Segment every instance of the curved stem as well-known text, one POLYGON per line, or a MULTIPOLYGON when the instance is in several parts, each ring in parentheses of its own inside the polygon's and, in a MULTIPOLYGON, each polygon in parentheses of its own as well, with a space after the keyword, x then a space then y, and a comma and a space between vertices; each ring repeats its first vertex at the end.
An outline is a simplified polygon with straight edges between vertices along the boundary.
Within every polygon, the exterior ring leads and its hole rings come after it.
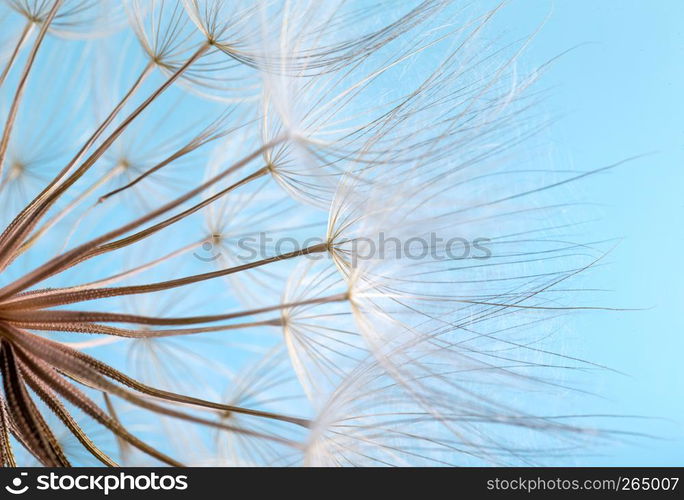
POLYGON ((45 189, 24 208, 7 227, 0 236, 0 270, 6 268, 18 254, 14 253, 19 245, 39 223, 41 217, 31 217, 35 212, 37 206, 54 188, 61 179, 66 176, 76 163, 81 160, 140 87, 151 71, 153 66, 148 64, 125 95, 81 148, 77 154, 48 185, 45 189))
POLYGON ((91 258, 111 251, 120 249, 142 240, 183 219, 193 214, 202 209, 236 189, 267 174, 269 170, 266 166, 255 172, 197 204, 196 204, 180 213, 164 220, 144 230, 122 239, 99 247, 90 252, 81 258, 78 263, 91 258))
POLYGON ((86 450, 106 466, 115 467, 119 465, 98 448, 81 428, 70 413, 57 397, 47 384, 46 384, 28 367, 26 363, 20 360, 19 365, 20 370, 29 385, 33 390, 45 403, 52 411, 64 424, 67 428, 78 440, 86 450))
POLYGON ((199 274, 171 280, 149 284, 129 286, 76 291, 70 291, 56 290, 52 293, 46 294, 40 297, 20 297, 0 304, 0 308, 24 309, 52 307, 93 300, 129 295, 143 294, 168 290, 240 272, 280 261, 311 254, 324 252, 328 250, 328 243, 320 243, 312 246, 245 264, 211 272, 199 274))
POLYGON ((304 427, 309 427, 309 420, 257 410, 221 404, 150 387, 99 361, 92 357, 58 343, 10 326, 0 330, 0 334, 14 342, 18 343, 22 351, 28 352, 52 366, 55 370, 65 373, 71 378, 83 384, 119 397, 139 407, 161 414, 187 421, 255 437, 266 439, 297 448, 299 445, 286 439, 224 424, 171 409, 143 398, 137 392, 168 402, 183 403, 207 409, 244 414, 287 422, 304 427), (136 393, 109 380, 113 380, 136 391, 136 393))
MULTIPOLYGON (((129 232, 146 223, 168 212, 181 205, 233 173, 278 144, 284 141, 284 136, 266 144, 196 188, 157 209, 150 212, 146 215, 53 258, 26 275, 0 290, 0 300, 22 291, 50 277, 63 271, 80 262, 84 256, 100 245, 129 232)), ((2 245, 0 241, 0 250, 2 245)))
POLYGON ((283 321, 279 318, 269 320, 213 326, 179 329, 156 330, 142 329, 127 329, 91 323, 68 323, 62 324, 33 322, 21 323, 15 323, 17 326, 31 330, 52 331, 62 331, 76 333, 97 334, 101 334, 124 338, 135 339, 146 339, 161 338, 192 335, 206 333, 219 332, 266 326, 280 326, 283 321))
POLYGON ((49 323, 53 325, 68 324, 97 323, 124 323, 157 326, 183 326, 231 320, 304 306, 346 301, 350 298, 346 292, 332 295, 293 302, 217 315, 212 315, 185 317, 174 317, 162 318, 154 316, 148 316, 101 312, 58 310, 38 310, 2 311, 0 315, 3 320, 13 323, 24 324, 33 322, 40 323, 49 323))
POLYGON ((29 75, 34 64, 35 60, 49 27, 57 12, 63 0, 56 0, 43 23, 29 55, 22 73, 8 114, 0 144, 0 176, 2 173, 6 154, 14 124, 18 113, 29 75))
POLYGON ((16 252, 16 258, 29 249, 50 229, 75 209, 94 192, 100 187, 108 182, 122 172, 122 167, 117 165, 99 179, 84 190, 72 201, 65 207, 48 220, 25 241, 22 244, 16 252))
POLYGON ((23 239, 28 235, 57 200, 87 172, 112 145, 116 140, 145 109, 164 92, 193 64, 211 47, 205 43, 179 68, 132 112, 121 123, 83 163, 65 180, 58 184, 59 179, 68 173, 70 169, 68 165, 53 181, 22 213, 10 226, 11 230, 8 235, 6 231, 0 239, 0 269, 5 268, 14 256, 15 251, 23 239))
POLYGON ((24 44, 29 37, 35 26, 34 22, 28 20, 24 28, 10 57, 7 62, 3 71, 0 75, 0 86, 1 88, 6 78, 14 64, 19 53, 23 47, 24 44))

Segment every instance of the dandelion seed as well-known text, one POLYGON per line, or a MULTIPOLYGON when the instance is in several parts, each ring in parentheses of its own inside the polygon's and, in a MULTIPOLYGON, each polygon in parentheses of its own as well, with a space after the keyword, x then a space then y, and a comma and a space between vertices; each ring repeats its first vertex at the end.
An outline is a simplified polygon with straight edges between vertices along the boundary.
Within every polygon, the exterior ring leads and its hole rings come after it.
POLYGON ((0 457, 5 466, 36 462, 46 466, 159 464, 284 465, 386 465, 521 464, 572 449, 587 435, 587 429, 559 416, 538 414, 510 400, 527 388, 567 390, 556 374, 590 365, 547 344, 563 314, 578 310, 564 295, 578 275, 601 260, 602 242, 577 242, 567 233, 576 221, 553 222, 555 211, 572 206, 544 196, 590 174, 529 169, 513 153, 542 126, 526 122, 536 96, 529 90, 538 74, 520 78, 516 62, 526 41, 501 49, 482 37, 497 9, 470 17, 447 1, 381 2, 368 10, 356 2, 177 0, 106 2, 86 0, 10 1, 1 6, 1 23, 13 25, 0 50, 0 87, 6 111, 0 145, 0 203, 4 230, 0 235, 0 457), (530 447, 506 438, 501 429, 513 430, 536 440, 530 447), (468 246, 468 255, 454 256, 454 239, 468 246))

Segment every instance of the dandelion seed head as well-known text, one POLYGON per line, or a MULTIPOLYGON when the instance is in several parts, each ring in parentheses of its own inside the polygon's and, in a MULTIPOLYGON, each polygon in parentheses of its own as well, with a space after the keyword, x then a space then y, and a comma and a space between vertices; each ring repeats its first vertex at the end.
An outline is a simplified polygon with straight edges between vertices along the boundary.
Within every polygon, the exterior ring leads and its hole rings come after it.
POLYGON ((346 376, 348 372, 366 356, 367 351, 362 339, 355 327, 351 311, 346 299, 347 292, 346 285, 331 264, 325 261, 309 261, 299 265, 292 274, 282 300, 283 304, 302 304, 282 309, 283 334, 293 367, 308 397, 315 404, 332 392, 346 376), (336 300, 330 301, 330 296, 336 300))

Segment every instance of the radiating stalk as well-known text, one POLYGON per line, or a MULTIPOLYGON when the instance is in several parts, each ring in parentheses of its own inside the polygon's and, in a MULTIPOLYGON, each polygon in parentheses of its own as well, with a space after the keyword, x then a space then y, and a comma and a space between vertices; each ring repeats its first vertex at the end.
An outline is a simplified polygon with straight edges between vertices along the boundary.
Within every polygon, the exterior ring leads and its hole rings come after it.
POLYGON ((303 306, 349 301, 349 293, 340 293, 327 296, 286 303, 216 315, 211 315, 184 317, 163 317, 138 315, 93 311, 45 310, 0 310, 0 318, 13 323, 27 324, 33 322, 50 323, 54 325, 80 323, 126 323, 159 326, 178 326, 225 321, 263 314, 303 306))
POLYGON ((131 231, 144 224, 172 210, 201 193, 230 175, 270 149, 284 141, 285 137, 274 140, 264 145, 252 153, 194 189, 159 208, 133 221, 53 258, 33 271, 0 290, 0 300, 4 299, 54 275, 59 273, 80 262, 92 251, 100 245, 131 231))
POLYGON ((22 32, 12 53, 5 66, 5 67, 0 75, 0 89, 14 64, 18 55, 32 32, 35 26, 35 22, 28 20, 22 32))
POLYGON ((122 172, 124 167, 117 165, 98 180, 85 189, 73 200, 65 207, 49 219, 22 244, 17 251, 16 258, 28 250, 51 228, 58 223, 75 209, 96 190, 107 183, 122 172))
POLYGON ((2 175, 6 154, 14 124, 18 113, 31 70, 34 64, 35 60, 49 27, 55 16, 63 0, 56 0, 43 23, 32 48, 30 52, 24 68, 20 77, 8 115, 0 142, 0 176, 2 175))
POLYGON ((328 251, 329 247, 328 243, 320 243, 311 246, 233 267, 161 282, 139 285, 121 287, 92 289, 73 292, 69 291, 56 290, 41 297, 19 297, 14 300, 0 303, 0 309, 11 307, 16 309, 41 308, 66 305, 78 302, 83 302, 121 296, 152 293, 177 288, 252 269, 273 263, 298 257, 328 251))
POLYGON ((15 252, 21 242, 33 229, 56 201, 89 170, 138 116, 167 89, 195 62, 210 48, 209 44, 203 44, 195 53, 129 115, 123 121, 77 169, 62 182, 58 183, 59 179, 66 175, 71 169, 68 165, 53 181, 10 225, 0 239, 0 270, 4 269, 15 256, 15 252))

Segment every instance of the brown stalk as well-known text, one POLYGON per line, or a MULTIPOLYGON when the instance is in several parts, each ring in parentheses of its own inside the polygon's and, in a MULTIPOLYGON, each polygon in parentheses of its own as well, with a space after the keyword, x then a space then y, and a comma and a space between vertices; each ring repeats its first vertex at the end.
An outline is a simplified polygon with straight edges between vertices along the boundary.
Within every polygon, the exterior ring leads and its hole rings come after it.
POLYGON ((119 174, 122 170, 120 165, 113 168, 90 186, 82 191, 78 196, 65 207, 49 219, 26 240, 21 244, 13 258, 17 258, 32 247, 44 234, 76 208, 95 191, 100 187, 108 182, 119 174))
POLYGON ((315 298, 294 302, 218 315, 213 315, 173 318, 162 318, 158 317, 102 312, 55 310, 10 310, 0 312, 1 318, 14 324, 35 322, 66 325, 78 323, 128 323, 161 326, 178 326, 231 320, 286 309, 303 306, 345 301, 349 299, 348 293, 341 293, 328 296, 315 298))
POLYGON ((63 0, 56 0, 43 23, 28 57, 18 83, 5 125, 2 137, 0 140, 0 174, 2 174, 5 158, 11 135, 16 118, 30 73, 34 63, 39 49, 47 33, 48 29, 58 10, 63 0))
POLYGON ((174 216, 166 219, 146 229, 127 237, 99 247, 84 256, 79 262, 111 251, 120 249, 142 240, 183 219, 193 214, 217 200, 236 189, 267 174, 269 170, 267 166, 260 169, 212 196, 174 216))
POLYGON ((147 444, 131 434, 115 420, 108 415, 84 393, 57 373, 49 364, 42 361, 22 350, 25 355, 25 362, 38 377, 47 385, 56 391, 63 397, 79 408, 102 425, 106 427, 117 436, 125 440, 132 445, 147 454, 171 466, 183 466, 183 465, 147 444))
POLYGON ((3 71, 0 75, 0 86, 1 88, 6 78, 14 64, 15 61, 24 44, 32 32, 35 25, 33 21, 27 21, 23 30, 11 55, 7 62, 3 71))
MULTIPOLYGON (((207 44, 203 44, 188 60, 134 110, 121 123, 85 161, 62 184, 57 184, 60 178, 71 169, 67 166, 53 181, 50 186, 29 205, 8 228, 11 232, 0 239, 0 269, 4 268, 15 257, 14 253, 18 247, 57 200, 90 169, 128 127, 148 106, 166 90, 195 62, 211 47, 207 44)), ((147 68, 143 75, 148 71, 147 68)))
POLYGON ((223 325, 181 329, 156 330, 144 329, 126 329, 104 325, 91 323, 66 323, 68 324, 31 322, 23 323, 13 323, 20 327, 33 330, 50 331, 61 331, 77 333, 96 334, 102 334, 125 338, 139 339, 160 338, 191 335, 197 334, 235 330, 265 326, 279 326, 283 323, 280 318, 268 320, 223 325))
POLYGON ((176 418, 238 433, 271 440, 297 448, 296 444, 284 439, 230 426, 180 412, 152 403, 129 391, 108 381, 105 377, 112 379, 141 393, 169 402, 176 402, 209 409, 238 413, 283 421, 305 427, 309 425, 308 420, 212 402, 157 389, 148 386, 101 362, 97 359, 58 343, 10 326, 4 330, 13 340, 22 344, 22 350, 29 351, 51 366, 84 384, 120 397, 140 407, 176 418))
POLYGON ((156 266, 199 247, 206 242, 206 237, 173 251, 158 258, 141 265, 111 276, 88 283, 74 287, 74 290, 90 289, 104 286, 115 283, 155 267, 156 266))
POLYGON ((23 378, 19 372, 13 346, 10 342, 3 340, 0 344, 0 365, 2 369, 4 389, 10 414, 19 431, 32 451, 38 456, 45 465, 61 467, 70 465, 58 441, 34 404, 24 384, 23 378))
POLYGON ((268 143, 196 188, 155 210, 135 220, 60 255, 55 257, 31 272, 0 290, 0 300, 20 292, 45 279, 83 261, 85 256, 98 246, 124 234, 150 221, 179 206, 223 179, 284 140, 280 138, 268 143))
MULTIPOLYGON (((119 465, 99 449, 88 437, 83 431, 63 404, 59 400, 55 394, 50 388, 50 386, 43 382, 29 367, 26 362, 20 360, 19 365, 20 370, 29 385, 33 390, 65 425, 69 430, 90 453, 106 466, 115 467, 119 465)), ((26 357, 25 353, 20 350, 19 357, 26 357)))
POLYGON ((98 203, 102 203, 111 197, 120 193, 133 187, 151 175, 157 172, 177 160, 213 141, 225 136, 230 132, 214 132, 222 120, 218 120, 168 157, 159 163, 144 172, 127 184, 108 193, 99 198, 98 203))
POLYGON ((41 297, 20 298, 0 303, 0 308, 6 308, 11 304, 12 308, 20 309, 43 308, 114 297, 150 293, 168 290, 228 275, 263 266, 272 263, 310 254, 324 252, 329 249, 329 243, 320 243, 308 247, 234 267, 224 269, 151 284, 82 290, 74 292, 57 290, 47 293, 41 297))
MULTIPOLYGON (((208 143, 224 136, 229 132, 213 132, 222 120, 218 120, 204 130, 190 141, 168 157, 143 173, 127 184, 104 195, 98 199, 97 204, 103 203, 110 198, 133 187, 149 176, 208 143)), ((66 207, 44 224, 23 243, 13 258, 17 257, 23 253, 29 248, 55 224, 75 208, 95 190, 103 185, 120 172, 121 167, 117 166, 87 189, 66 207)))
MULTIPOLYGON (((106 392, 102 392, 103 397, 107 411, 111 417, 115 422, 120 423, 117 412, 109 396, 106 392)), ((119 436, 115 435, 117 443, 119 450, 119 455, 122 459, 122 461, 125 461, 125 457, 129 454, 130 448, 130 444, 119 436)))
POLYGON ((0 460, 2 461, 1 465, 4 466, 16 467, 17 465, 12 449, 10 439, 10 433, 12 433, 13 428, 13 424, 10 420, 9 410, 8 409, 4 398, 0 395, 0 460))
POLYGON ((0 236, 0 269, 3 269, 22 252, 14 255, 11 250, 3 251, 4 246, 9 239, 18 232, 22 234, 14 239, 21 240, 27 236, 39 222, 40 217, 30 217, 35 213, 35 208, 53 189, 57 184, 86 153, 97 140, 140 87, 151 71, 153 66, 148 64, 133 85, 103 122, 89 138, 76 155, 36 198, 29 203, 14 219, 7 227, 0 236), (23 228, 22 223, 26 224, 28 222, 29 228, 23 228), (8 261, 3 264, 3 260, 8 261))

